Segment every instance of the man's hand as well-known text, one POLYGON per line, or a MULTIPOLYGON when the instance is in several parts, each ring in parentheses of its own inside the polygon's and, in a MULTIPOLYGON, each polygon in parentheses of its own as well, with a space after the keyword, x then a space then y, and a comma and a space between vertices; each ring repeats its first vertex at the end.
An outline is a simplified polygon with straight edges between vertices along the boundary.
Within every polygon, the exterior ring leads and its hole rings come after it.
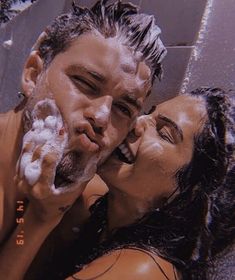
POLYGON ((37 103, 32 113, 32 126, 25 135, 23 139, 23 145, 22 152, 17 165, 17 173, 15 177, 16 184, 22 193, 29 199, 30 203, 29 208, 32 208, 34 213, 39 221, 47 221, 60 220, 64 214, 81 194, 84 190, 87 183, 95 175, 98 159, 96 154, 93 159, 91 154, 89 157, 90 162, 86 167, 81 178, 77 178, 67 187, 56 188, 54 184, 55 179, 56 169, 61 160, 68 145, 68 135, 65 129, 61 115, 52 99, 46 99, 37 103))
MULTIPOLYGON (((66 190, 62 193, 58 193, 54 192, 52 187, 54 182, 55 172, 58 160, 58 155, 54 152, 48 152, 43 158, 40 169, 41 171, 38 179, 32 186, 28 181, 26 177, 20 172, 20 168, 18 168, 18 173, 16 176, 15 181, 20 191, 24 193, 30 202, 30 206, 35 216, 39 221, 44 222, 56 220, 60 221, 64 214, 72 205, 75 201, 81 194, 84 190, 87 183, 87 181, 75 188, 66 190)), ((32 154, 32 162, 37 161, 40 157, 41 147, 36 146, 32 154)), ((32 145, 28 144, 23 150, 21 158, 26 154, 32 151, 32 145)))

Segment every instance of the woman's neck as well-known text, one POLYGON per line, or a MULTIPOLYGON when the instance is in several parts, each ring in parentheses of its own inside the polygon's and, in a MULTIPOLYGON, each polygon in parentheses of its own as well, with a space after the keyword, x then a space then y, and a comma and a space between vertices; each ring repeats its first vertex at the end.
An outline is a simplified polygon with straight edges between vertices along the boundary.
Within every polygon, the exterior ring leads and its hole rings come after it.
POLYGON ((108 198, 107 223, 108 231, 111 231, 116 228, 120 227, 125 226, 134 222, 143 216, 145 212, 149 209, 149 204, 143 201, 139 200, 138 201, 135 197, 131 197, 115 188, 110 188, 108 198))

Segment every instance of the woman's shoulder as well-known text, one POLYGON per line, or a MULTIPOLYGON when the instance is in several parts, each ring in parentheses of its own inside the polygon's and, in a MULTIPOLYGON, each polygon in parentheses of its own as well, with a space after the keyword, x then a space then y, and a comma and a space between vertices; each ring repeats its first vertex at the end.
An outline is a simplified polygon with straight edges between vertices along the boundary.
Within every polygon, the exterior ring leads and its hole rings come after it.
POLYGON ((147 251, 140 249, 135 249, 133 248, 129 249, 125 248, 112 251, 111 252, 100 257, 93 261, 72 277, 66 278, 70 280, 73 279, 90 279, 99 276, 99 280, 127 280, 131 279, 140 280, 157 280, 177 280, 175 273, 173 265, 167 261, 160 257, 147 251))

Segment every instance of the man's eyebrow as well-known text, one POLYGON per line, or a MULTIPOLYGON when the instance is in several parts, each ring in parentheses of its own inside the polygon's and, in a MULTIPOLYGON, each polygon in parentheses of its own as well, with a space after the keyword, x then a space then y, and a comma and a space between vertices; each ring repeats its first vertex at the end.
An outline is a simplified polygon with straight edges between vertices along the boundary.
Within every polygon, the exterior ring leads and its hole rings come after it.
POLYGON ((173 127, 180 138, 181 141, 183 141, 183 133, 181 128, 172 120, 167 117, 160 114, 158 116, 159 119, 164 121, 171 125, 173 127))
POLYGON ((77 70, 84 72, 88 74, 93 78, 99 82, 104 82, 104 83, 106 82, 106 78, 101 74, 83 65, 77 64, 74 65, 70 68, 76 71, 77 70))
POLYGON ((138 111, 142 109, 142 104, 133 94, 129 93, 128 93, 124 95, 123 94, 122 99, 134 106, 138 111))

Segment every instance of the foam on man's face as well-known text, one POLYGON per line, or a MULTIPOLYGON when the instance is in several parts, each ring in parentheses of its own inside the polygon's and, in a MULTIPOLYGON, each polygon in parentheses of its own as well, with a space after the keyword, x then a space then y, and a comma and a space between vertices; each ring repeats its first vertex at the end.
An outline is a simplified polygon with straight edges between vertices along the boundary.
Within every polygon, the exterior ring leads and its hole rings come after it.
MULTIPOLYGON (((66 148, 68 148, 68 135, 65 129, 62 117, 53 99, 45 99, 38 102, 33 109, 30 117, 32 120, 32 129, 26 133, 23 139, 23 150, 28 144, 31 148, 22 155, 19 166, 20 170, 20 175, 25 178, 30 185, 34 185, 42 174, 42 162, 45 156, 46 155, 51 152, 55 153, 57 156, 56 166, 58 167, 62 160, 68 161, 69 156, 64 154, 66 148), (33 161, 33 153, 37 147, 41 147, 41 153, 39 158, 33 161)), ((67 171, 65 163, 65 170, 62 169, 62 177, 65 181, 57 186, 54 185, 54 180, 52 180, 51 190, 55 193, 59 193, 73 189, 78 185, 92 178, 96 170, 97 163, 100 159, 99 155, 94 155, 86 162, 86 166, 82 168, 82 172, 77 172, 79 169, 79 162, 69 161, 68 164, 69 167, 67 171), (68 185, 66 181, 66 176, 68 172, 73 173, 68 175, 73 178, 69 185, 69 189, 63 187, 68 185), (71 170, 71 169, 71 164, 74 166, 71 170), (63 174, 64 170, 65 175, 63 174)), ((52 178, 55 178, 56 171, 52 174, 52 178)))
POLYGON ((41 175, 41 165, 45 155, 51 152, 55 153, 57 156, 57 165, 62 157, 64 150, 67 145, 68 138, 67 134, 64 129, 63 121, 58 109, 56 106, 54 101, 50 99, 44 99, 36 104, 34 109, 31 114, 32 122, 32 129, 28 131, 25 135, 23 139, 23 150, 27 145, 31 147, 27 152, 23 154, 20 163, 20 173, 21 177, 25 176, 25 178, 30 185, 34 185, 38 180, 41 175), (39 158, 33 161, 32 160, 34 151, 37 147, 41 147, 41 153, 39 158), (46 116, 47 112, 51 115, 46 116), (63 135, 61 135, 61 131, 63 131, 63 135))

